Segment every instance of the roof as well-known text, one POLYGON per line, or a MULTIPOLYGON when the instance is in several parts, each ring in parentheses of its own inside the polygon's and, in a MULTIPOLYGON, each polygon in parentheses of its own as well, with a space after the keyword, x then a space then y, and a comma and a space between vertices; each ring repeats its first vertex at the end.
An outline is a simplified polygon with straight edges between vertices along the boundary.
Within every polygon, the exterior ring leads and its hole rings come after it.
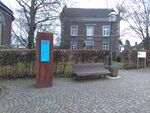
POLYGON ((133 46, 132 47, 133 50, 140 50, 144 48, 143 42, 140 43, 133 46))
POLYGON ((89 18, 87 17, 92 18, 90 17, 99 18, 107 18, 110 13, 111 13, 113 9, 95 9, 81 8, 68 8, 64 7, 62 12, 61 15, 61 16, 66 17, 70 17, 75 18, 73 17, 85 18, 83 17, 89 18))
POLYGON ((13 20, 14 20, 13 11, 10 9, 4 4, 0 1, 0 9, 1 9, 7 13, 12 19, 13 20))

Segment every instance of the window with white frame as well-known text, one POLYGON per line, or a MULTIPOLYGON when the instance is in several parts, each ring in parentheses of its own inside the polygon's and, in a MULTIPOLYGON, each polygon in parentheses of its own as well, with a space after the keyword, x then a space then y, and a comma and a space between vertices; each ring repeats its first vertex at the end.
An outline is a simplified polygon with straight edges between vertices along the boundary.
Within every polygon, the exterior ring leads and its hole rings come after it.
POLYGON ((73 50, 77 49, 77 42, 76 41, 72 41, 71 44, 71 49, 73 50))
POLYGON ((103 26, 102 32, 103 36, 110 36, 110 26, 108 24, 107 26, 103 26))
POLYGON ((78 36, 78 25, 71 25, 71 36, 78 36))
POLYGON ((86 41, 86 48, 89 49, 93 49, 94 47, 94 42, 92 41, 86 41))
POLYGON ((91 26, 86 26, 86 35, 89 36, 93 36, 94 34, 94 26, 90 25, 91 26))
POLYGON ((109 42, 108 41, 104 41, 102 44, 103 51, 104 50, 109 50, 109 42))

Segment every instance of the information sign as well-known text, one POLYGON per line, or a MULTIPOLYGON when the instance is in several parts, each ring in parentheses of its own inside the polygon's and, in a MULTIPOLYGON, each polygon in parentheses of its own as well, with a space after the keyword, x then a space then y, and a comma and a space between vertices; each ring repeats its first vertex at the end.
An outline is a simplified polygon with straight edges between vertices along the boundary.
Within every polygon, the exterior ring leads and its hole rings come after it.
POLYGON ((146 52, 144 51, 138 51, 137 54, 137 70, 139 67, 139 59, 142 59, 140 58, 144 59, 144 66, 146 69, 146 52))
POLYGON ((142 51, 139 51, 138 54, 138 58, 146 58, 146 52, 142 51))
POLYGON ((49 62, 50 60, 50 40, 41 40, 40 43, 40 47, 41 45, 40 50, 40 62, 49 62))

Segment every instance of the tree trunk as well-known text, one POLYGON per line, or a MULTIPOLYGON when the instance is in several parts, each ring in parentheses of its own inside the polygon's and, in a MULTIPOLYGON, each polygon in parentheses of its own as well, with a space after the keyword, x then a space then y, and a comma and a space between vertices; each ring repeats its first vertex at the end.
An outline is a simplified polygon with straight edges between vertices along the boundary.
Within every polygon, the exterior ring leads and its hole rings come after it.
POLYGON ((30 49, 34 48, 34 44, 35 46, 34 41, 34 33, 36 28, 35 25, 35 13, 36 15, 35 6, 35 0, 33 0, 31 1, 30 14, 30 22, 29 26, 28 39, 28 48, 30 49))
POLYGON ((35 47, 34 40, 34 31, 36 30, 30 30, 28 36, 29 34, 28 39, 28 49, 31 49, 35 47))

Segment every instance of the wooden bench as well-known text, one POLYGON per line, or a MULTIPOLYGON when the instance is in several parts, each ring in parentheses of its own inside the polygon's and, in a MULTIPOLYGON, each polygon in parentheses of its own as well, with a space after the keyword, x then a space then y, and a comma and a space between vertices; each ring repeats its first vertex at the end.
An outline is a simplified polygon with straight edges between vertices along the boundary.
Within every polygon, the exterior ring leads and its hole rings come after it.
POLYGON ((107 69, 106 69, 104 64, 102 63, 89 63, 87 64, 73 64, 73 75, 77 77, 78 78, 83 76, 87 76, 100 75, 104 75, 106 78, 106 75, 110 75, 112 73, 107 69))

